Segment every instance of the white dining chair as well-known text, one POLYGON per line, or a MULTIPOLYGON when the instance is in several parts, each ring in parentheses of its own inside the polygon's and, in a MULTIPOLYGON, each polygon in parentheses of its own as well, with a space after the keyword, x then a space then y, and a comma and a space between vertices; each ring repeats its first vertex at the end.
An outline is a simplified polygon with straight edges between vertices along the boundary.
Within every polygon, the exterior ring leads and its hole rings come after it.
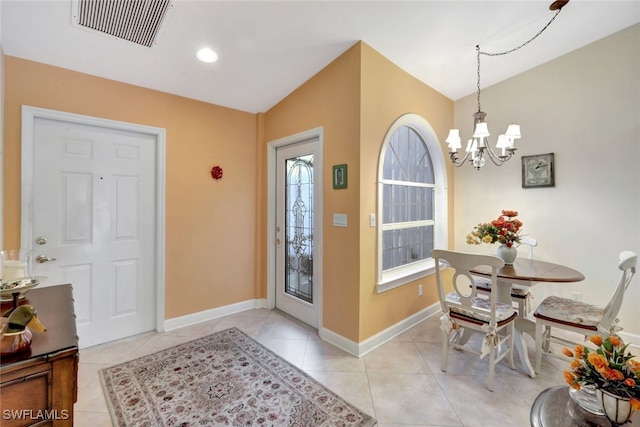
POLYGON ((573 332, 582 335, 583 340, 590 335, 600 335, 606 338, 611 333, 624 298, 625 292, 636 270, 637 260, 637 254, 629 251, 624 251, 619 254, 618 268, 621 272, 618 283, 608 304, 603 308, 599 306, 556 296, 550 296, 544 299, 533 314, 536 320, 536 331, 535 335, 536 354, 535 371, 539 372, 543 353, 561 359, 567 360, 566 356, 552 352, 551 343, 573 346, 581 343, 554 335, 552 328, 573 332))
POLYGON ((497 270, 504 265, 504 261, 496 256, 474 254, 435 249, 430 253, 435 261, 437 288, 443 314, 441 318, 441 328, 443 332, 443 342, 441 370, 446 373, 449 347, 470 352, 484 357, 489 354, 488 390, 493 390, 495 365, 508 355, 511 368, 515 369, 513 358, 514 338, 514 322, 517 316, 512 305, 497 302, 497 292, 493 292, 489 298, 479 296, 470 270, 478 266, 490 266, 492 271, 491 282, 495 286, 497 282, 497 270), (468 346, 469 342, 461 339, 463 331, 483 333, 482 347, 479 351, 468 346), (442 274, 445 268, 451 268, 453 272, 442 274), (445 289, 453 288, 453 292, 445 293, 445 289), (502 343, 506 343, 506 349, 502 348, 502 343))
MULTIPOLYGON (((517 305, 518 309, 518 315, 524 318, 531 310, 531 300, 533 297, 529 286, 525 286, 512 284, 511 291, 511 298, 513 303, 517 305)), ((538 245, 538 241, 530 236, 522 236, 517 247, 524 246, 528 249, 527 253, 528 259, 533 259, 533 248, 538 245)), ((487 278, 482 277, 474 279, 479 292, 487 295, 491 293, 491 280, 487 278)))

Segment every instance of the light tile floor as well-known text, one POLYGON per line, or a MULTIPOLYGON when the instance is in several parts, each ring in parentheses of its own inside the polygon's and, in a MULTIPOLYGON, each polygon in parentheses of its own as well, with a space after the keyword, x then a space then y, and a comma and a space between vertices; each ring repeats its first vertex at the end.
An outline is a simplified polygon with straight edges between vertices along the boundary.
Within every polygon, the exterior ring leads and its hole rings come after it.
MULTIPOLYGON (((516 370, 511 370, 505 360, 496 367, 495 392, 486 389, 487 361, 467 352, 450 351, 448 373, 440 371, 441 349, 441 334, 438 315, 426 320, 361 358, 355 357, 321 340, 316 331, 297 322, 280 312, 259 309, 243 312, 165 333, 153 333, 81 350, 78 383, 78 402, 74 405, 75 427, 112 426, 98 374, 100 369, 235 326, 301 369, 350 402, 376 418, 380 427, 405 426, 480 426, 484 427, 528 426, 530 409, 536 396, 547 387, 564 383, 562 372, 563 362, 555 359, 545 360, 540 373, 534 380, 525 374, 516 358, 516 370)), ((533 340, 529 341, 529 355, 533 358, 533 340)))

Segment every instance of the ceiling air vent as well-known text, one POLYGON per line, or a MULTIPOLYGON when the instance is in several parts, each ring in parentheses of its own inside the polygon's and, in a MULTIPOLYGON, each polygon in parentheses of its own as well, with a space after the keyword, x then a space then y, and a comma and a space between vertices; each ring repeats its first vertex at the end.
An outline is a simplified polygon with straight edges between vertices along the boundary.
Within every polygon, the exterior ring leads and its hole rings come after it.
POLYGON ((166 15, 171 6, 171 0, 74 0, 72 10, 73 22, 82 27, 97 31, 147 47, 152 47, 155 43, 160 29, 166 15))

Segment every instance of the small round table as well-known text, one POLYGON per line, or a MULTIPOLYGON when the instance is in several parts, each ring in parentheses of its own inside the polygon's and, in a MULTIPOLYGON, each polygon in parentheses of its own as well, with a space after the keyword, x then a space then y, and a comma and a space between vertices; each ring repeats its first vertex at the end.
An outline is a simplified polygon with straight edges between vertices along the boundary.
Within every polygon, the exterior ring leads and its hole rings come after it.
MULTIPOLYGON (((533 404, 530 414, 530 419, 531 427, 612 427, 611 423, 605 416, 592 414, 581 407, 569 396, 569 385, 561 385, 548 388, 539 394, 533 404)), ((624 427, 636 427, 640 426, 640 411, 632 414, 631 423, 625 424, 624 427)))
MULTIPOLYGON (((511 288, 512 284, 531 286, 538 282, 557 283, 569 283, 583 281, 586 277, 581 273, 569 267, 549 262, 540 261, 533 259, 517 258, 512 265, 507 265, 497 270, 497 280, 498 284, 497 295, 497 301, 511 305, 511 288)), ((515 322, 516 333, 515 338, 515 346, 523 366, 531 378, 535 378, 535 372, 529 358, 523 332, 528 334, 535 340, 535 322, 527 318, 518 317, 515 322)), ((471 274, 487 277, 491 277, 492 272, 490 266, 477 266, 471 270, 471 274)))

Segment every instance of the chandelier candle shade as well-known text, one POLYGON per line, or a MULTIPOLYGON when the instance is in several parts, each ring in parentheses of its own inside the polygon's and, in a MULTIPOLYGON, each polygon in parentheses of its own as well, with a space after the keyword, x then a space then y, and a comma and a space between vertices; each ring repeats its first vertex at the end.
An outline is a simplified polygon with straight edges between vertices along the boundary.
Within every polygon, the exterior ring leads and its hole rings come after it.
POLYGON ((505 55, 520 49, 538 37, 553 21, 568 2, 567 0, 553 2, 549 9, 556 11, 552 19, 533 37, 517 47, 503 52, 491 53, 481 51, 480 46, 476 44, 477 60, 477 112, 473 114, 474 124, 474 131, 471 139, 467 140, 464 157, 459 158, 457 151, 463 149, 459 129, 451 129, 446 139, 449 149, 450 160, 457 167, 461 166, 468 160, 477 171, 484 166, 488 157, 495 165, 500 166, 509 160, 516 151, 515 140, 521 138, 520 128, 519 124, 509 124, 504 134, 500 134, 495 145, 497 152, 493 150, 489 144, 488 138, 490 134, 486 120, 487 114, 481 110, 480 97, 481 93, 480 76, 480 55, 494 56, 505 55))
POLYGON ((468 140, 465 151, 466 153, 463 158, 458 159, 458 150, 462 148, 461 140, 459 129, 451 129, 446 140, 448 145, 450 158, 454 165, 459 167, 468 159, 477 170, 484 166, 486 156, 495 164, 499 166, 510 159, 516 150, 515 146, 515 140, 521 138, 520 130, 520 126, 516 124, 510 124, 505 133, 498 136, 496 148, 501 150, 499 155, 491 149, 488 139, 490 135, 487 122, 485 121, 486 113, 481 111, 480 96, 481 91, 480 86, 480 55, 487 53, 479 51, 481 46, 477 45, 477 103, 478 111, 473 114, 474 122, 474 132, 471 139, 468 140))

